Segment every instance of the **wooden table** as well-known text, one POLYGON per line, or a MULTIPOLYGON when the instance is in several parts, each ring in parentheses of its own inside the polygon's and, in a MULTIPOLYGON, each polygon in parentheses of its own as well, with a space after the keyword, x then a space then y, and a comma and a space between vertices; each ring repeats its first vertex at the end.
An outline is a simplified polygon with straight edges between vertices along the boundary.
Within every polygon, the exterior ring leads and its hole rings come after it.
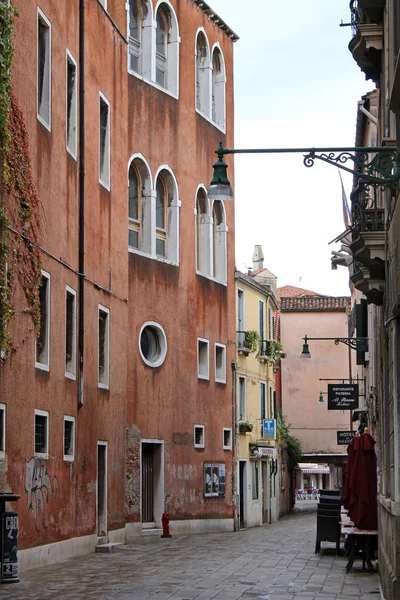
POLYGON ((346 574, 350 571, 353 566, 354 561, 359 552, 362 559, 362 564, 363 570, 366 570, 371 573, 375 570, 372 563, 373 553, 377 539, 378 534, 378 530, 361 530, 356 527, 347 526, 342 523, 341 533, 348 536, 346 556, 348 556, 348 562, 346 566, 346 574))

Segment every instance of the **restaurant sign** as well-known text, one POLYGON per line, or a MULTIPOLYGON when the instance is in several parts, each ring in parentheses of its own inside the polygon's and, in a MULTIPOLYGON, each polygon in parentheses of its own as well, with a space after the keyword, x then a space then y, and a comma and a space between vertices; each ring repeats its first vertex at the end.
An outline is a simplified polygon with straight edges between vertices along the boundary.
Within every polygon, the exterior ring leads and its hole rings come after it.
POLYGON ((359 396, 358 384, 328 384, 328 410, 353 410, 358 408, 359 404, 358 396, 359 396))

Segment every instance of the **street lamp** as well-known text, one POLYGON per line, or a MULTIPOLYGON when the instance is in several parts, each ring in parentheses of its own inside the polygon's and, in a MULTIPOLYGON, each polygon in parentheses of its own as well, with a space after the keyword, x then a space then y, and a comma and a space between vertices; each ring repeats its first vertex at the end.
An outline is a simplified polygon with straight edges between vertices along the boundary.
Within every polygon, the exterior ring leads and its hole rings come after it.
POLYGON ((335 345, 339 345, 339 343, 343 343, 352 349, 366 352, 368 349, 368 337, 355 337, 351 338, 337 337, 308 337, 306 334, 303 340, 304 340, 303 349, 301 355, 302 358, 311 358, 308 342, 309 340, 320 341, 334 341, 335 345))
POLYGON ((323 392, 321 390, 320 393, 318 403, 318 405, 323 405, 325 404, 323 396, 323 392))
POLYGON ((221 141, 216 152, 218 159, 214 166, 214 174, 208 190, 208 197, 212 200, 232 200, 233 192, 227 176, 227 165, 224 160, 224 156, 228 154, 270 154, 303 153, 303 164, 307 167, 312 167, 316 159, 340 168, 363 180, 380 185, 384 189, 388 188, 396 189, 400 188, 400 156, 395 148, 385 146, 367 147, 319 148, 278 148, 256 149, 235 149, 224 148, 221 141), (354 168, 345 167, 345 163, 349 160, 353 162, 354 168), (369 154, 374 154, 370 160, 369 154))

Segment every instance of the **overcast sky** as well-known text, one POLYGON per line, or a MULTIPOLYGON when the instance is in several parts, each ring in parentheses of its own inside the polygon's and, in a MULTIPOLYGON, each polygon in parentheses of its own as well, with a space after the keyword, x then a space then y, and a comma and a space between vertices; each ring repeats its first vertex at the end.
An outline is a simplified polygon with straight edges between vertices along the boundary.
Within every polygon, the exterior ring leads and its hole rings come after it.
MULTIPOLYGON (((351 33, 351 27, 338 27, 342 19, 345 24, 350 21, 349 0, 287 0, 283 1, 261 0, 209 0, 210 5, 241 39, 234 46, 235 68, 235 148, 316 147, 354 146, 357 103, 365 93, 373 89, 373 82, 366 80, 348 49, 351 33)), ((278 277, 278 286, 293 285, 330 295, 348 295, 348 272, 343 266, 332 272, 330 265, 331 250, 338 247, 328 243, 344 230, 342 213, 340 181, 337 168, 317 162, 313 168, 304 168, 301 154, 287 155, 235 156, 236 265, 241 271, 251 265, 254 244, 262 244, 265 258, 264 265, 278 277)), ((343 177, 348 198, 351 190, 352 178, 345 173, 343 177)))

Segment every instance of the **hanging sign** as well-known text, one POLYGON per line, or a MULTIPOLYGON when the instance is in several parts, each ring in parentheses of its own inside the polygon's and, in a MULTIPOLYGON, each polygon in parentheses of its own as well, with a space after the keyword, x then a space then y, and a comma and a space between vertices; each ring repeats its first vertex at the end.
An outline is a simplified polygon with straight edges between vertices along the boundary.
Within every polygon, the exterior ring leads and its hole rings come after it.
POLYGON ((354 437, 355 435, 355 431, 337 431, 337 445, 349 445, 351 441, 354 437))
POLYGON ((264 419, 263 422, 263 439, 266 440, 276 440, 276 420, 274 419, 264 419))
POLYGON ((358 388, 358 384, 328 384, 328 410, 355 410, 359 405, 358 394, 359 396, 358 388))

